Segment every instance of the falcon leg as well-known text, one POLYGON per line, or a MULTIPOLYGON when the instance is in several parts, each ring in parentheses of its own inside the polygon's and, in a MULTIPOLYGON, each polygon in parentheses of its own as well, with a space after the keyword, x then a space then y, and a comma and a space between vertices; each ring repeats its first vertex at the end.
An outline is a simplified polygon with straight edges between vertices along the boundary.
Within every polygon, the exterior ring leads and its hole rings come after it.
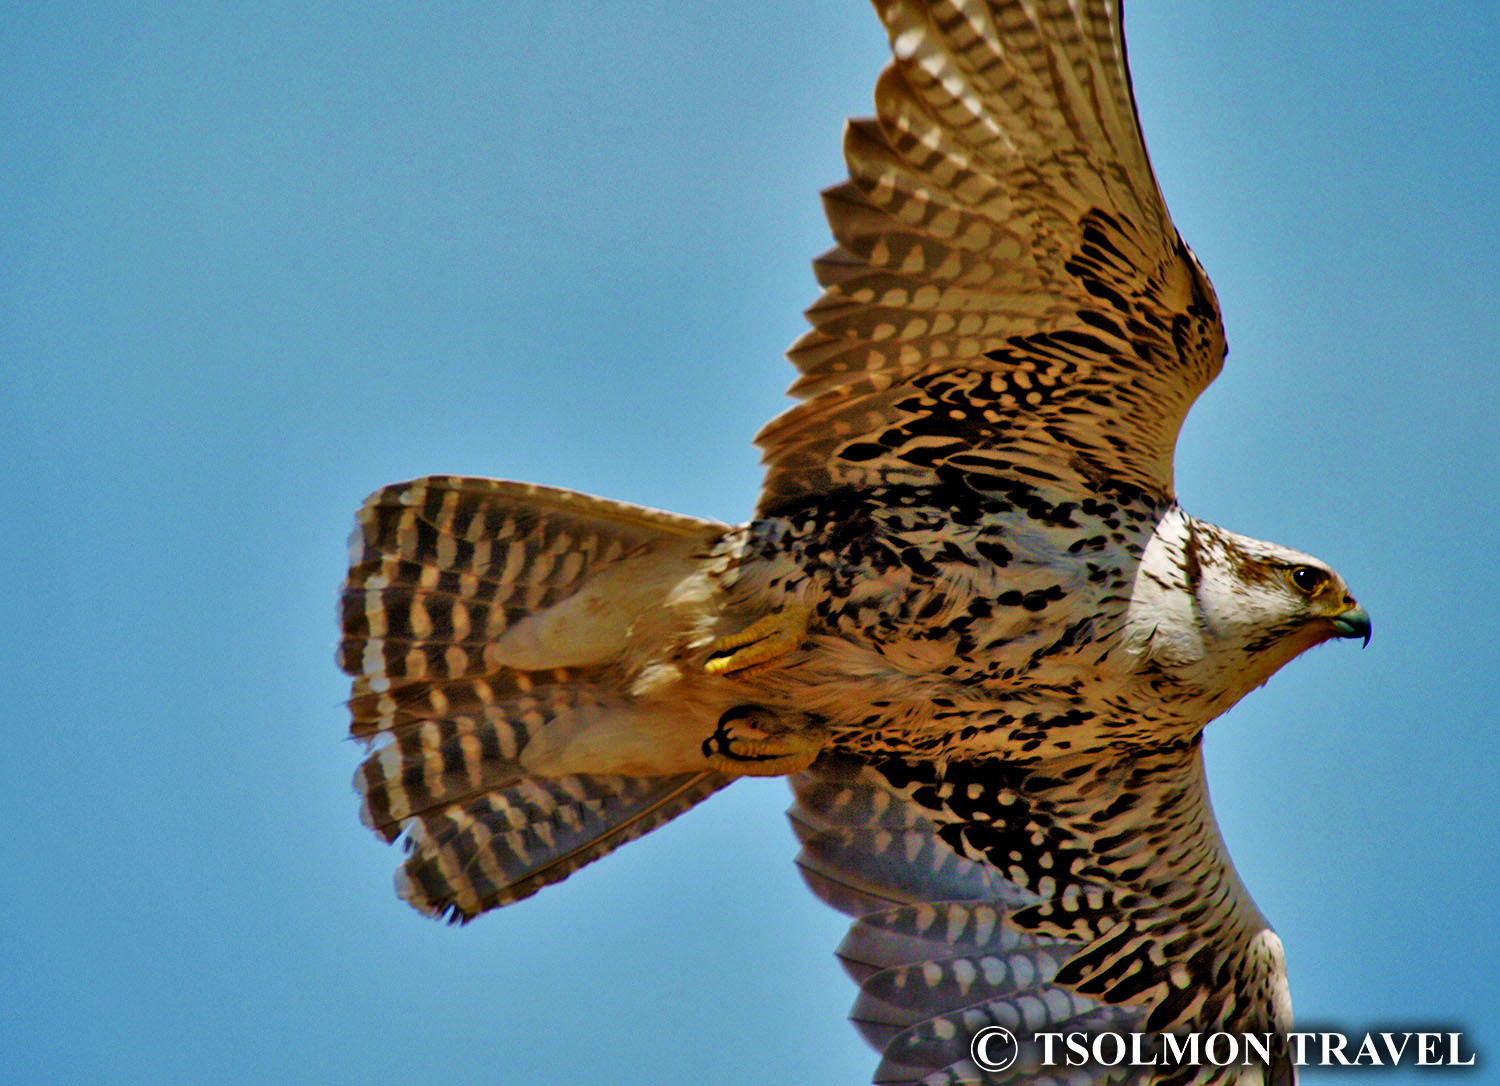
POLYGON ((712 643, 705 670, 714 675, 735 674, 739 677, 747 677, 769 666, 771 662, 799 647, 806 635, 811 615, 810 608, 793 605, 771 613, 742 630, 718 639, 712 643))
POLYGON ((702 749, 710 767, 718 771, 751 776, 775 776, 799 772, 811 765, 823 748, 827 737, 821 731, 802 731, 768 735, 752 723, 755 719, 769 714, 759 706, 743 705, 728 710, 720 717, 715 732, 703 742, 702 749), (760 733, 758 738, 743 734, 745 725, 760 733))

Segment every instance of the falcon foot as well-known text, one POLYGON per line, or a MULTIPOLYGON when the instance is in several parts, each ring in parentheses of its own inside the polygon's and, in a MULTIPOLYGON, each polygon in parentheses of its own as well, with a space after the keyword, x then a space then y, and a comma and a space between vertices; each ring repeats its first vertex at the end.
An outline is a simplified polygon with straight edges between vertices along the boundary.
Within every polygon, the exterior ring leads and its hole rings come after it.
POLYGON ((737 775, 760 776, 775 776, 799 772, 811 765, 823 748, 826 737, 820 732, 789 732, 767 736, 755 723, 759 719, 775 719, 773 714, 759 706, 741 705, 726 711, 719 719, 716 731, 702 743, 703 753, 712 769, 737 775), (760 734, 753 738, 744 734, 747 729, 760 734))
POLYGON ((805 639, 811 615, 810 609, 793 605, 771 613, 742 630, 718 639, 710 647, 710 656, 704 668, 711 674, 724 675, 732 673, 739 677, 747 677, 767 668, 778 658, 796 649, 805 639))

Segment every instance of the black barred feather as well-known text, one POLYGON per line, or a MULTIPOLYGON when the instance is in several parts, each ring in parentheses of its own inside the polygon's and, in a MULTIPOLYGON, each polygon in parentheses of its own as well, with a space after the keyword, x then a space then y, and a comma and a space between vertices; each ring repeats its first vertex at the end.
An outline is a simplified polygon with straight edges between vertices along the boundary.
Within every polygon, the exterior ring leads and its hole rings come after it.
POLYGON ((843 146, 851 180, 826 192, 823 203, 838 247, 814 263, 823 294, 807 313, 813 327, 788 352, 801 374, 790 391, 804 401, 767 425, 757 439, 769 467, 758 511, 769 515, 838 488, 930 484, 957 453, 1006 473, 1075 483, 1109 479, 1162 497, 1172 494, 1172 449, 1187 408, 1223 366, 1224 333, 1211 286, 1168 218, 1138 129, 1117 3, 982 4, 935 0, 876 0, 896 55, 875 86, 876 119, 849 122, 843 146), (969 408, 957 415, 942 401, 949 390, 969 408))
MULTIPOLYGON (((1015 915, 1041 899, 1002 877, 992 864, 967 860, 944 843, 935 814, 911 799, 915 778, 937 779, 924 771, 907 777, 905 791, 877 768, 857 759, 827 755, 792 781, 796 802, 788 814, 804 843, 797 861, 815 894, 856 918, 838 953, 860 990, 850 1020, 883 1056, 876 1083, 1035 1081, 987 1075, 972 1062, 968 1045, 975 1033, 985 1026, 1005 1026, 1018 1036, 1044 1030, 1138 1029, 1144 1016, 1137 1007, 1113 1007, 1085 998, 1057 981, 1057 974, 1079 950, 1079 941, 1031 933, 1012 922, 1015 915), (843 847, 857 840, 863 848, 843 847)), ((1028 1075, 1039 1071, 1034 1061, 1017 1065, 1028 1075)), ((1080 1082, 1116 1082, 1106 1074, 1080 1082)))
POLYGON ((702 773, 669 777, 573 776, 549 779, 526 778, 507 788, 490 790, 472 801, 443 808, 411 823, 408 843, 411 854, 396 878, 399 895, 421 911, 466 922, 484 911, 522 899, 679 815, 729 782, 722 774, 702 773))
POLYGON ((400 895, 422 911, 461 920, 527 896, 690 808, 733 779, 707 770, 649 776, 614 773, 539 775, 527 757, 559 732, 629 720, 638 711, 622 688, 621 644, 643 605, 592 609, 586 630, 570 639, 529 632, 532 616, 558 613, 599 577, 662 554, 669 568, 682 550, 707 550, 722 529, 706 522, 531 485, 457 477, 436 477, 385 487, 365 502, 352 539, 350 569, 341 600, 340 664, 354 677, 351 734, 373 747, 354 777, 365 822, 388 842, 404 835, 409 855, 397 879, 400 895), (511 666, 520 657, 545 665, 549 651, 556 666, 511 666))

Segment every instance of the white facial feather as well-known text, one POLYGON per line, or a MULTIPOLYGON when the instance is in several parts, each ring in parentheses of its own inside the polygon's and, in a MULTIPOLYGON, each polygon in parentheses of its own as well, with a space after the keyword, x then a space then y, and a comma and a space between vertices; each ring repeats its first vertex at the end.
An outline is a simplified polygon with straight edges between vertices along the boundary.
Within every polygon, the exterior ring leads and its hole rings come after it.
POLYGON ((1316 558, 1283 546, 1246 537, 1192 518, 1176 507, 1163 517, 1142 556, 1127 618, 1127 642, 1140 657, 1139 666, 1153 665, 1206 704, 1216 716, 1266 680, 1288 661, 1329 635, 1309 625, 1308 600, 1291 583, 1285 571, 1305 565, 1337 576, 1316 558))

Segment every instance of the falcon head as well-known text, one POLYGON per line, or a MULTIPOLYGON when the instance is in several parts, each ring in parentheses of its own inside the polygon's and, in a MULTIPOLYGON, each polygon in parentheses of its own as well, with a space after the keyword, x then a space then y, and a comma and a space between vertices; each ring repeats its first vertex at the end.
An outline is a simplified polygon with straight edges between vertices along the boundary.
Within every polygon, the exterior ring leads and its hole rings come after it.
POLYGON ((1131 639, 1150 665, 1207 702, 1217 716, 1305 650, 1333 638, 1371 638, 1371 621, 1342 578, 1319 559, 1291 548, 1238 535, 1175 510, 1163 519, 1143 555, 1130 610, 1131 639))

